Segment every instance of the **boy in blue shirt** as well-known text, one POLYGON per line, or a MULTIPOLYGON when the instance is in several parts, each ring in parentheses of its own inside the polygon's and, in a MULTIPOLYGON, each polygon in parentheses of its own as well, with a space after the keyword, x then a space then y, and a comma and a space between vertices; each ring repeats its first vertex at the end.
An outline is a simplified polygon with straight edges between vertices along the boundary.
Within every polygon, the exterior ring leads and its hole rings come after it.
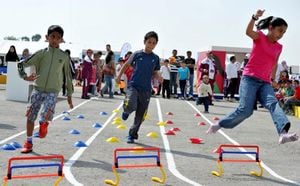
POLYGON ((189 68, 186 67, 186 65, 185 61, 183 61, 179 64, 182 66, 178 69, 178 80, 181 92, 181 99, 186 99, 186 86, 187 82, 189 79, 190 73, 189 68))
POLYGON ((120 84, 120 79, 122 75, 130 65, 134 68, 132 77, 128 83, 127 92, 123 107, 124 111, 122 114, 122 119, 126 121, 130 114, 135 111, 135 117, 134 122, 130 129, 127 143, 134 143, 134 139, 138 139, 138 131, 141 125, 145 118, 150 100, 151 94, 151 81, 152 77, 158 79, 161 83, 162 79, 159 72, 160 68, 160 61, 159 56, 153 53, 153 49, 154 49, 158 41, 158 34, 152 31, 145 35, 144 39, 145 49, 137 51, 131 55, 127 62, 123 65, 116 79, 116 83, 120 84))

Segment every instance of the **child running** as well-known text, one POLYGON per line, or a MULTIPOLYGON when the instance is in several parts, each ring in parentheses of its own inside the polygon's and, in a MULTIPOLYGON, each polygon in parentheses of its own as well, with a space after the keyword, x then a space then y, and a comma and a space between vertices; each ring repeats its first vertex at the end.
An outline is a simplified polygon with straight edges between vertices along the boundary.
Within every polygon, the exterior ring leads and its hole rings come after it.
POLYGON ((282 38, 286 31, 288 26, 285 20, 281 18, 271 16, 264 19, 260 20, 256 26, 258 31, 253 31, 254 24, 263 14, 265 10, 257 10, 256 14, 253 15, 246 29, 246 33, 253 41, 253 46, 249 60, 247 64, 244 68, 243 74, 240 85, 239 94, 240 98, 239 105, 235 111, 226 116, 217 123, 212 125, 208 130, 207 133, 216 133, 221 128, 233 128, 252 115, 254 106, 257 98, 266 109, 268 109, 271 115, 275 126, 279 135, 279 144, 295 141, 300 137, 295 133, 288 133, 291 125, 290 122, 284 113, 275 96, 274 91, 270 83, 274 81, 277 68, 277 63, 282 49, 282 45, 278 43, 278 40, 282 38), (263 29, 269 29, 266 36, 262 31, 263 29))
POLYGON ((122 117, 123 120, 127 120, 130 114, 135 111, 135 117, 134 122, 129 131, 129 135, 126 143, 134 143, 134 139, 138 139, 138 132, 141 125, 145 118, 150 100, 151 94, 151 81, 152 77, 157 78, 162 82, 162 79, 159 72, 160 68, 160 62, 159 56, 152 52, 158 41, 158 36, 156 32, 151 31, 146 34, 144 38, 144 42, 145 46, 144 50, 139 50, 132 54, 128 60, 122 67, 116 79, 116 83, 120 84, 120 79, 122 75, 128 67, 132 66, 134 68, 132 77, 129 81, 128 84, 126 97, 124 101, 122 117))
POLYGON ((212 91, 211 87, 209 83, 209 77, 206 75, 205 74, 202 78, 202 82, 199 87, 197 93, 198 91, 198 98, 196 102, 196 105, 202 104, 203 102, 204 107, 204 111, 205 113, 209 113, 209 109, 210 97, 212 95, 212 91))
POLYGON ((44 106, 40 115, 39 138, 45 138, 47 134, 47 129, 50 121, 52 121, 55 111, 55 107, 57 100, 58 93, 60 92, 63 82, 64 77, 66 81, 69 108, 73 108, 72 100, 71 96, 73 92, 73 88, 72 83, 69 62, 70 59, 67 53, 59 49, 59 45, 63 40, 64 31, 59 25, 53 25, 48 28, 46 38, 49 43, 49 47, 38 51, 30 57, 18 63, 18 68, 19 74, 25 81, 34 81, 34 90, 31 95, 30 102, 26 115, 27 117, 27 138, 21 151, 23 153, 31 153, 33 147, 32 136, 34 128, 34 122, 36 119, 42 105, 44 106), (24 72, 24 67, 35 66, 36 74, 34 73, 29 76, 24 72))

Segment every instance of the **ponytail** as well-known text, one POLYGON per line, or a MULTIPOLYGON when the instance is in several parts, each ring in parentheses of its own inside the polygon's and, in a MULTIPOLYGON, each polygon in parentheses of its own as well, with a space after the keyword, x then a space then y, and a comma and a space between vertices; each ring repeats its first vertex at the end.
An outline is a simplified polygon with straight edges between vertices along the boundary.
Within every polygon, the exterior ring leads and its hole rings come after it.
POLYGON ((288 26, 287 22, 284 19, 277 17, 270 16, 266 18, 259 21, 257 25, 256 24, 257 30, 261 30, 266 29, 271 25, 273 27, 281 26, 285 26, 288 27, 288 26))

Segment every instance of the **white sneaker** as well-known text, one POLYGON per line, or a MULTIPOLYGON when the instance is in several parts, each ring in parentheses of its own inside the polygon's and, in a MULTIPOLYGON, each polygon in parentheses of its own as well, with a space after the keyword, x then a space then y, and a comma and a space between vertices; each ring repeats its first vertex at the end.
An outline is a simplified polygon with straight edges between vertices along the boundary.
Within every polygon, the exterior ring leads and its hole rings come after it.
POLYGON ((214 134, 220 129, 221 129, 220 125, 217 123, 213 124, 212 124, 206 132, 208 134, 214 134))
POLYGON ((285 144, 285 143, 297 141, 299 138, 299 136, 295 133, 290 134, 288 133, 283 133, 285 134, 281 134, 279 138, 279 144, 285 144))

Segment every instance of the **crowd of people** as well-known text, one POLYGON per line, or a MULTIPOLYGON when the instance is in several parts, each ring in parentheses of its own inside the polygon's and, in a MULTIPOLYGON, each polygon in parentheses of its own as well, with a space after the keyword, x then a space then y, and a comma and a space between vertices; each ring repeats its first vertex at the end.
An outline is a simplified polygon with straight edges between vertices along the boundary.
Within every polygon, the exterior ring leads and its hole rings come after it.
MULTIPOLYGON (((213 97, 216 75, 219 74, 224 77, 223 100, 231 102, 236 102, 237 100, 235 96, 239 94, 239 88, 243 70, 249 60, 250 54, 246 54, 243 62, 239 62, 234 55, 230 56, 224 71, 221 73, 217 68, 213 52, 209 51, 204 59, 197 64, 190 51, 186 51, 186 56, 181 55, 177 55, 177 50, 173 49, 171 57, 164 59, 160 59, 160 72, 163 79, 161 83, 156 79, 151 79, 152 88, 151 92, 153 96, 161 96, 168 99, 172 98, 186 100, 196 101, 197 104, 204 104, 204 112, 208 112, 208 105, 213 105, 213 97), (207 89, 206 83, 210 85, 210 89, 207 89), (209 97, 207 101, 202 97, 209 97), (197 73, 198 79, 193 75, 197 73), (203 87, 206 87, 205 93, 203 87)), ((123 58, 121 57, 116 61, 112 50, 110 44, 106 44, 105 58, 103 58, 103 52, 90 49, 86 50, 82 61, 74 61, 71 57, 71 51, 68 49, 64 51, 68 54, 70 61, 69 65, 71 74, 70 75, 71 79, 75 81, 74 85, 82 87, 81 99, 89 99, 93 96, 103 97, 106 93, 110 99, 117 95, 126 95, 127 83, 129 82, 133 72, 133 68, 128 69, 121 77, 120 85, 115 83, 115 79, 122 67, 127 61, 132 53, 130 50, 123 58)), ((293 106, 300 105, 299 93, 299 80, 294 80, 289 77, 289 68, 285 60, 278 64, 275 80, 272 84, 276 97, 286 114, 290 115, 294 115, 293 110, 293 106)), ((6 55, 6 61, 18 61, 26 59, 31 55, 27 48, 24 49, 20 58, 17 54, 15 46, 12 45, 6 55)), ((62 88, 62 95, 66 97, 66 81, 64 77, 62 88)))

